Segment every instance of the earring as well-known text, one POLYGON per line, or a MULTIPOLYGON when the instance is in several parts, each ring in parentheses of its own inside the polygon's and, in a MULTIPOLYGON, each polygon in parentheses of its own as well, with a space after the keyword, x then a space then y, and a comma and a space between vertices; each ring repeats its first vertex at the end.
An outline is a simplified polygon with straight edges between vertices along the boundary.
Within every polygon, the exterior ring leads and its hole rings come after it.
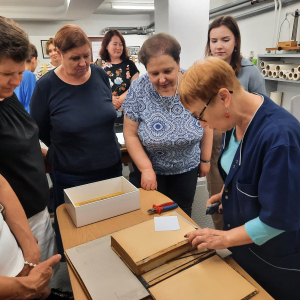
POLYGON ((237 47, 235 45, 234 47, 234 52, 238 51, 237 50, 237 47))
POLYGON ((225 115, 225 118, 229 118, 230 116, 227 108, 227 111, 225 115))

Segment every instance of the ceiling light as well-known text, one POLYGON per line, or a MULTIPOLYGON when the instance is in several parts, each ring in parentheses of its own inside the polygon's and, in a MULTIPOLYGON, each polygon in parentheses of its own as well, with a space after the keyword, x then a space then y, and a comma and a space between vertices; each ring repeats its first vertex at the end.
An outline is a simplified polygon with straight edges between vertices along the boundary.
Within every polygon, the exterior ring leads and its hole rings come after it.
POLYGON ((126 3, 112 3, 112 9, 118 9, 135 10, 154 10, 154 4, 140 3, 141 4, 136 3, 134 4, 126 3))

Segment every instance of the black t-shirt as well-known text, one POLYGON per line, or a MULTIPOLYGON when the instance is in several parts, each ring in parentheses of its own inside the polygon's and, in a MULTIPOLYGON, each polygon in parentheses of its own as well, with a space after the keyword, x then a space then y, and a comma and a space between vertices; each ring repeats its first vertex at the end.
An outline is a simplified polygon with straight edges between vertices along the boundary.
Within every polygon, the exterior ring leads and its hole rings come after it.
POLYGON ((107 73, 109 77, 110 84, 112 92, 112 95, 117 96, 119 96, 129 89, 131 82, 132 77, 139 71, 136 66, 134 62, 130 60, 126 60, 118 64, 111 64, 108 62, 102 61, 102 66, 103 68, 107 73))
POLYGON ((102 68, 92 65, 90 78, 84 83, 80 85, 74 85, 68 84, 62 81, 53 70, 44 75, 37 83, 31 99, 31 106, 30 111, 39 128, 39 138, 49 147, 48 156, 53 169, 68 174, 84 174, 97 172, 117 164, 121 159, 121 154, 114 130, 114 122, 117 115, 112 103, 112 99, 108 76, 102 68))
POLYGON ((45 208, 49 201, 49 189, 46 177, 44 162, 38 136, 38 128, 31 116, 27 113, 15 94, 0 101, 0 173, 9 183, 19 199, 28 218, 40 212, 45 208))

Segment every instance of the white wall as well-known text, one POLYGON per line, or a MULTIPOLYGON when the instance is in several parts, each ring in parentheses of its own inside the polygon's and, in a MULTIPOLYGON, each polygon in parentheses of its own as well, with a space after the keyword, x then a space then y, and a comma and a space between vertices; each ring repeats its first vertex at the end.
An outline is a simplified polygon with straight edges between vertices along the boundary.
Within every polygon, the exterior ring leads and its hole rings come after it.
MULTIPOLYGON (((29 36, 31 42, 37 47, 38 53, 38 59, 40 64, 50 62, 50 59, 43 59, 41 44, 40 40, 47 40, 51 37, 54 37, 57 31, 63 26, 69 23, 73 23, 81 27, 89 37, 96 37, 103 36, 102 32, 104 28, 116 26, 123 27, 129 27, 146 26, 150 24, 150 16, 146 15, 132 15, 128 16, 118 15, 106 15, 96 14, 98 15, 93 15, 88 19, 71 22, 64 21, 58 22, 44 22, 40 21, 36 22, 25 22, 19 21, 20 26, 26 31, 29 36)), ((141 35, 124 35, 127 46, 142 46, 143 42, 149 36, 141 35)), ((142 64, 138 63, 137 66, 141 73, 147 72, 142 64)))
MULTIPOLYGON (((250 51, 254 51, 255 57, 259 54, 266 54, 265 48, 272 47, 273 36, 274 30, 274 10, 272 11, 238 21, 242 39, 241 48, 242 53, 245 57, 249 57, 250 51)), ((293 25, 293 17, 288 15, 288 19, 290 23, 290 33, 289 28, 287 21, 283 24, 281 33, 280 37, 280 41, 288 41, 291 37, 291 33, 293 25)), ((281 13, 281 17, 279 22, 280 26, 284 19, 287 12, 293 12, 297 9, 300 9, 300 3, 296 3, 282 8, 281 13)), ((249 3, 249 8, 241 10, 232 12, 232 16, 238 15, 252 9, 257 9, 263 6, 272 4, 272 1, 268 1, 267 3, 261 6, 251 6, 249 3)), ((215 8, 219 6, 233 2, 233 0, 210 0, 211 9, 215 8)), ((300 41, 300 22, 298 28, 297 40, 300 41)), ((209 21, 212 22, 213 18, 209 21)))

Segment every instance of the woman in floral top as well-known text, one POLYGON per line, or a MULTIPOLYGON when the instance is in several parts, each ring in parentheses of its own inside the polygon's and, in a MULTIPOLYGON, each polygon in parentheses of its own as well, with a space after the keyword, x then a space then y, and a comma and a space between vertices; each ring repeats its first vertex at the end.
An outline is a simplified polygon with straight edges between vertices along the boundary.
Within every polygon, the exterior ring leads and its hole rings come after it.
POLYGON ((121 33, 117 30, 111 30, 106 33, 103 40, 102 45, 100 52, 100 54, 102 61, 102 66, 109 76, 112 93, 113 104, 116 110, 119 110, 118 117, 122 116, 116 120, 116 123, 123 123, 123 117, 122 113, 119 109, 123 103, 131 82, 139 76, 139 71, 133 61, 129 60, 129 57, 124 38, 121 33))

